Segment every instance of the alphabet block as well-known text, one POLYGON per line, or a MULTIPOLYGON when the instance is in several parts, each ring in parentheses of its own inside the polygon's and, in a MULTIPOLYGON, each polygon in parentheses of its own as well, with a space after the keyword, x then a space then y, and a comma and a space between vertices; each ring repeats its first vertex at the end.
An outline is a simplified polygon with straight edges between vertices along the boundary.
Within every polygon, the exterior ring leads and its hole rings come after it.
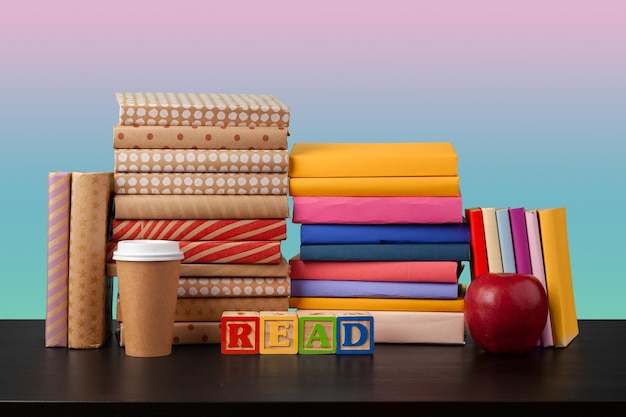
POLYGON ((336 354, 373 354, 374 350, 374 323, 373 316, 369 313, 361 311, 344 311, 340 312, 336 312, 337 341, 336 354))
POLYGON ((296 312, 298 319, 298 353, 303 354, 335 354, 336 350, 336 320, 334 312, 330 311, 316 310, 299 310, 296 312))
POLYGON ((259 345, 259 350, 261 354, 298 354, 298 317, 295 312, 285 311, 261 311, 259 316, 260 322, 260 329, 259 334, 260 338, 259 345))
POLYGON ((260 321, 259 312, 253 311, 223 311, 221 319, 221 350, 222 354, 259 354, 259 319, 260 321))

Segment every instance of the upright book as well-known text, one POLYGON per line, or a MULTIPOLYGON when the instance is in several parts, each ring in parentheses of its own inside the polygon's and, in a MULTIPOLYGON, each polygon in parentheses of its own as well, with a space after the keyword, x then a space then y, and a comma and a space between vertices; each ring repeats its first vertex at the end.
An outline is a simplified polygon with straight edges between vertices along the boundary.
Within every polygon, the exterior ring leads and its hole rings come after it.
POLYGON ((485 234, 482 210, 477 207, 465 209, 465 215, 466 221, 469 225, 470 233, 470 268, 471 278, 473 279, 480 275, 489 271, 488 265, 486 244, 485 239, 485 234))
POLYGON ((516 207, 514 208, 509 208, 509 215, 515 260, 516 272, 523 274, 532 274, 532 270, 530 257, 528 235, 527 231, 526 216, 524 207, 516 207))
POLYGON ((552 327, 555 347, 566 347, 579 333, 574 294, 569 249, 566 214, 566 210, 563 206, 558 208, 542 209, 537 210, 542 243, 543 256, 548 294, 549 307, 552 321, 552 327))
POLYGON ((514 273, 516 272, 515 260, 510 220, 509 213, 507 208, 498 208, 496 211, 496 217, 500 246, 503 268, 503 272, 514 273))
POLYGON ((503 267, 498 230, 495 207, 485 207, 481 209, 483 216, 483 220, 485 235, 485 239, 489 272, 498 273, 503 272, 503 267))

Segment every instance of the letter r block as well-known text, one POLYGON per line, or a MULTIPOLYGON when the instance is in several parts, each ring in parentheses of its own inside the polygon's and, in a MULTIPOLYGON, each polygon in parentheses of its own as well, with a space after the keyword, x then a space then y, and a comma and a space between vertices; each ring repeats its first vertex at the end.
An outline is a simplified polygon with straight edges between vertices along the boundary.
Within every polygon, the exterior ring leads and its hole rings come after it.
POLYGON ((223 311, 221 319, 221 354, 259 354, 259 313, 255 311, 223 311))
POLYGON ((297 310, 298 322, 298 353, 303 354, 335 354, 336 350, 336 319, 333 311, 315 310, 297 310))
POLYGON ((286 311, 260 311, 259 349, 261 354, 298 354, 298 318, 296 312, 286 311))
POLYGON ((374 350, 374 322, 373 317, 369 312, 357 311, 344 311, 340 312, 336 312, 337 330, 337 354, 373 354, 374 350))

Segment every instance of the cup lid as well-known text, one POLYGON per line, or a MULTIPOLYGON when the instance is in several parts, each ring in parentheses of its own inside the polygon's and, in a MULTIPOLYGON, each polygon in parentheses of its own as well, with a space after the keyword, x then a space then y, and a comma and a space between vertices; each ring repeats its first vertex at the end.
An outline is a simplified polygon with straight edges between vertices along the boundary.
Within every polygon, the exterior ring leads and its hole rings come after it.
POLYGON ((181 260, 185 257, 177 241, 155 240, 127 240, 123 241, 118 241, 117 248, 113 253, 113 259, 123 261, 160 261, 181 260))

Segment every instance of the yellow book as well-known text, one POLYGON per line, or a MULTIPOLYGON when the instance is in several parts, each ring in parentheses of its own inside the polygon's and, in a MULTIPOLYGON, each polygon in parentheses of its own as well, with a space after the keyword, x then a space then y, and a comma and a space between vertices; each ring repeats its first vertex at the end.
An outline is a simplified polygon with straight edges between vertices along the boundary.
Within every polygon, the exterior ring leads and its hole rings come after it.
POLYGON ((566 211, 564 207, 544 209, 537 209, 542 244, 548 299, 554 343, 554 347, 566 347, 579 333, 575 304, 568 241, 566 218, 566 211))
POLYGON ((295 143, 290 153, 289 164, 289 177, 369 177, 454 176, 458 176, 458 157, 452 144, 448 142, 411 142, 407 143, 295 143))
POLYGON ((330 178, 323 177, 319 178, 289 178, 289 192, 291 196, 334 196, 357 197, 453 197, 460 196, 459 176, 423 177, 352 177, 330 178))
POLYGON ((373 298, 321 297, 289 297, 289 307, 292 308, 311 310, 350 310, 411 311, 416 312, 420 311, 441 312, 464 312, 464 296, 460 295, 457 299, 407 299, 373 298))

